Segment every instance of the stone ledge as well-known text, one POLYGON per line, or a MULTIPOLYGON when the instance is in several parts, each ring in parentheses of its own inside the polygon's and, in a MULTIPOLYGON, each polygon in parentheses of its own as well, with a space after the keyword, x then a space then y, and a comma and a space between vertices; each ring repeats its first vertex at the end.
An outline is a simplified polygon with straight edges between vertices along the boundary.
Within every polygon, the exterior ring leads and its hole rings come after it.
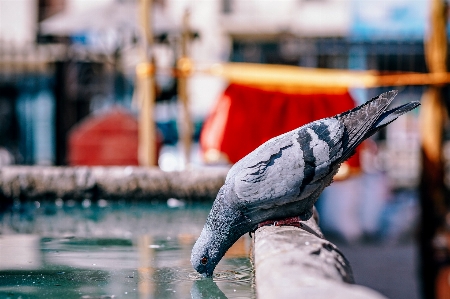
POLYGON ((229 168, 205 168, 171 172, 165 172, 155 167, 76 167, 52 167, 30 166, 6 166, 0 168, 0 201, 11 200, 57 199, 56 198, 81 200, 87 198, 93 200, 102 198, 109 199, 131 199, 154 200, 164 200, 172 197, 189 201, 212 201, 225 180, 229 168))
POLYGON ((254 258, 256 291, 258 299, 264 299, 281 298, 285 299, 294 298, 310 298, 351 299, 355 298, 376 299, 386 299, 384 296, 368 288, 353 284, 353 275, 350 265, 342 253, 338 250, 336 246, 325 239, 321 238, 322 234, 315 220, 312 218, 303 223, 313 230, 315 234, 308 232, 303 229, 291 226, 265 226, 260 228, 255 232, 253 252, 254 258))

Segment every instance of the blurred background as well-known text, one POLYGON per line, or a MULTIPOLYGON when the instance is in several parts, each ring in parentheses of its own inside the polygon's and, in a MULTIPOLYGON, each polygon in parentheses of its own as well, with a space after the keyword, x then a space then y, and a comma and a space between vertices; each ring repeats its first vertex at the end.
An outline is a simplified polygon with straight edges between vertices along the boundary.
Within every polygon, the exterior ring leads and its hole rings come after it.
POLYGON ((450 185, 450 150, 447 109, 449 102, 447 44, 448 2, 436 0, 141 0, 0 0, 0 165, 56 165, 60 166, 127 165, 157 166, 166 171, 230 165, 270 138, 317 119, 334 115, 354 107, 383 92, 393 89, 399 90, 394 106, 414 100, 422 101, 422 107, 403 116, 361 146, 355 155, 342 168, 334 184, 325 190, 317 204, 324 232, 341 247, 353 266, 357 282, 373 288, 392 298, 447 298, 450 294, 450 222, 448 189, 450 185))

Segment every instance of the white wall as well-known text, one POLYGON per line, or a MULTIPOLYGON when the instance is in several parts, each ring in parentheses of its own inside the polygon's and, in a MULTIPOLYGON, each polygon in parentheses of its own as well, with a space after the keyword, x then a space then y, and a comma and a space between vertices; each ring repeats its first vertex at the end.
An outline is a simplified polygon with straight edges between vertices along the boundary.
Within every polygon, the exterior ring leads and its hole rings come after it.
POLYGON ((11 41, 18 43, 30 42, 35 41, 37 16, 37 0, 0 0, 0 40, 11 41))
MULTIPOLYGON (((36 27, 38 12, 38 7, 37 0, 0 0, 0 39, 7 41, 13 41, 17 43, 32 42, 35 40, 36 32, 37 28, 36 27)), ((103 3, 114 1, 112 0, 66 0, 66 10, 78 11, 90 8, 103 3)))
POLYGON ((66 0, 66 9, 69 11, 80 11, 106 3, 114 1, 112 0, 66 0))
MULTIPOLYGON (((220 22, 220 8, 221 2, 218 0, 167 0, 166 7, 167 13, 179 29, 183 15, 187 8, 190 12, 190 25, 192 29, 199 32, 200 38, 192 42, 189 53, 190 56, 197 65, 207 65, 228 60, 230 49, 230 41, 228 35, 224 32, 220 22)), ((203 75, 195 75, 190 78, 188 88, 191 105, 191 111, 194 118, 201 118, 208 115, 220 94, 226 86, 226 82, 220 78, 203 75)))
POLYGON ((333 0, 311 1, 289 0, 235 0, 231 14, 222 16, 222 26, 229 32, 233 34, 275 34, 283 32, 290 32, 297 35, 304 36, 337 36, 346 35, 349 31, 351 19, 351 0, 333 0))

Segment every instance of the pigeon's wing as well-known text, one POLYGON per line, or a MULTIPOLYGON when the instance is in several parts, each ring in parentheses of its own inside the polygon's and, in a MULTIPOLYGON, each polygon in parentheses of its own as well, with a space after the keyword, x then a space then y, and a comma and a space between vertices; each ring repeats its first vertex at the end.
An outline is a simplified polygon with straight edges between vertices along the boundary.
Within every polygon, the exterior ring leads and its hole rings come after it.
POLYGON ((332 163, 339 158, 342 153, 342 144, 343 128, 341 123, 332 117, 314 122, 272 139, 265 143, 233 166, 227 177, 227 181, 234 180, 234 190, 240 201, 244 201, 247 207, 252 206, 265 209, 307 197, 314 192, 317 188, 321 188, 321 180, 337 168, 332 163))

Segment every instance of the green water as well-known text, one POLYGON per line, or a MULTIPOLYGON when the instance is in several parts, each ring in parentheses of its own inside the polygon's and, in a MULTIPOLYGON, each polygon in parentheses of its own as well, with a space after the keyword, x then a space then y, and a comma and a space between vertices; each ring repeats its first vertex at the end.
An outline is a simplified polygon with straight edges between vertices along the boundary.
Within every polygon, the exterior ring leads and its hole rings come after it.
POLYGON ((55 202, 44 202, 16 203, 0 215, 0 298, 141 298, 254 298, 252 265, 248 257, 249 240, 245 238, 219 263, 213 279, 202 279, 192 268, 189 261, 191 249, 205 221, 210 205, 193 205, 174 208, 170 208, 165 204, 157 204, 130 202, 110 202, 104 201, 93 203, 86 201, 80 203, 59 200, 55 202))

